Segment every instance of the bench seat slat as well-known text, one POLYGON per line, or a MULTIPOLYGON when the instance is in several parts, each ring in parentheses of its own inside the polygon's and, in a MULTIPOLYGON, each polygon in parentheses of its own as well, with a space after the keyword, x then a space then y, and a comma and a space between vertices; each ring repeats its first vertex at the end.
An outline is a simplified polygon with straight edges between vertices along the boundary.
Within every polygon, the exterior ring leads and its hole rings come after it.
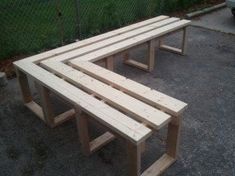
POLYGON ((81 61, 76 64, 76 67, 83 72, 95 78, 108 84, 112 85, 117 88, 124 91, 129 94, 135 97, 164 111, 174 116, 178 116, 187 106, 187 104, 181 101, 166 95, 141 84, 126 78, 126 77, 122 76, 104 68, 93 63, 84 61, 84 62, 81 61))
POLYGON ((111 129, 122 136, 128 139, 135 144, 137 144, 143 141, 151 135, 151 130, 140 123, 127 116, 106 104, 100 101, 88 94, 76 87, 59 78, 51 73, 48 72, 42 68, 32 63, 23 61, 19 61, 14 63, 17 67, 19 69, 32 77, 41 84, 54 92, 76 106, 79 106, 83 111, 87 113, 93 117, 98 121, 111 129))
POLYGON ((153 128, 158 129, 165 125, 171 120, 171 116, 157 109, 122 92, 116 89, 112 88, 112 87, 85 74, 75 69, 60 62, 44 61, 40 63, 44 67, 66 79, 68 81, 82 88, 86 91, 93 93, 100 98, 104 99, 108 103, 125 112, 133 116, 139 120, 149 125, 153 128))
POLYGON ((138 28, 121 34, 101 41, 99 42, 93 43, 89 45, 79 49, 68 52, 65 53, 51 58, 48 60, 55 60, 53 61, 63 62, 72 59, 97 50, 105 47, 128 39, 153 30, 170 24, 180 20, 179 18, 173 18, 175 17, 171 18, 170 18, 144 26, 142 26, 138 28))
POLYGON ((127 26, 111 31, 100 35, 96 36, 80 41, 57 48, 40 54, 23 59, 32 62, 37 62, 37 63, 41 61, 57 55, 65 53, 91 44, 94 43, 107 39, 111 37, 119 35, 125 32, 127 32, 143 26, 151 24, 168 18, 170 17, 162 15, 154 18, 153 18, 127 26))
POLYGON ((69 61, 71 63, 75 65, 76 65, 77 62, 84 61, 89 61, 94 62, 99 60, 105 58, 123 51, 148 41, 164 35, 171 32, 187 26, 191 22, 188 20, 181 20, 176 22, 162 27, 148 32, 144 33, 132 38, 114 44, 90 53, 76 58, 69 61))

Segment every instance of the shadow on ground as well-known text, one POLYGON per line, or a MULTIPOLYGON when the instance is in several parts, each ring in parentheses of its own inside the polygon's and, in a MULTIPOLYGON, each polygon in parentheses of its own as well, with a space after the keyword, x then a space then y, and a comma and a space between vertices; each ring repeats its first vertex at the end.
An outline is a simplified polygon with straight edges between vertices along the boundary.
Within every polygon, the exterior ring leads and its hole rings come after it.
MULTIPOLYGON (((208 176, 235 176, 235 114, 235 36, 190 26, 189 31, 189 44, 187 56, 180 56, 162 51, 157 51, 156 65, 153 73, 148 73, 123 65, 120 60, 116 62, 116 71, 121 74, 157 90, 184 101, 188 103, 189 107, 184 114, 179 160, 162 175, 169 176, 203 175, 208 176)), ((81 149, 78 138, 74 119, 54 129, 48 128, 33 114, 27 109, 22 104, 16 79, 10 81, 8 86, 0 91, 0 175, 8 176, 17 175, 28 176, 35 175, 62 176, 66 175, 75 176, 119 176, 126 175, 126 171, 127 165, 124 141, 116 140, 88 158, 81 153, 81 149)), ((143 158, 143 168, 145 168, 164 152, 164 140, 165 130, 159 134, 155 134, 147 143, 147 148, 143 158)), ((174 45, 179 36, 175 35, 167 40, 174 45)), ((144 49, 134 52, 135 56, 140 57, 144 55, 144 49)), ((101 131, 100 127, 96 127, 92 132, 101 131)), ((60 111, 62 105, 55 105, 60 111)))

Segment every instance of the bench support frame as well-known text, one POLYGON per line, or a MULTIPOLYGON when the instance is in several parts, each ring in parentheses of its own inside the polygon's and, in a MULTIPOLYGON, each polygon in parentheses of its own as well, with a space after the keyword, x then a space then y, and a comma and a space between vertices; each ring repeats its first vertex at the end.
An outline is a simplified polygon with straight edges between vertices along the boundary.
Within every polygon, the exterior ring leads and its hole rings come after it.
MULTIPOLYGON (((182 55, 184 55, 186 54, 187 44, 187 27, 185 27, 181 29, 168 34, 164 36, 159 39, 159 49, 165 50, 171 52, 182 55), (181 48, 177 48, 163 44, 163 38, 173 33, 180 32, 178 31, 183 31, 182 41, 181 48)), ((155 40, 149 40, 151 41, 147 42, 148 48, 147 54, 148 54, 147 60, 147 64, 144 64, 133 59, 129 58, 129 53, 128 51, 124 52, 124 63, 128 65, 136 67, 145 71, 151 72, 152 71, 153 71, 155 63, 155 40)))
POLYGON ((130 58, 129 55, 128 51, 124 52, 124 63, 128 65, 136 67, 145 71, 149 71, 150 72, 154 69, 155 55, 155 41, 153 40, 149 40, 151 41, 147 42, 148 49, 147 60, 148 63, 146 64, 140 63, 142 62, 135 61, 135 60, 130 58))
POLYGON ((50 127, 53 128, 74 117, 75 113, 74 109, 69 110, 57 116, 54 115, 54 113, 50 99, 50 90, 43 86, 39 83, 35 82, 35 86, 37 89, 39 96, 41 104, 41 106, 34 101, 31 92, 27 75, 23 72, 18 69, 16 69, 17 76, 22 96, 25 106, 31 110, 34 113, 50 127))
MULTIPOLYGON (((159 49, 165 50, 171 52, 182 55, 185 55, 186 54, 187 44, 187 27, 182 28, 184 29, 178 30, 181 31, 183 31, 182 41, 181 48, 176 48, 171 46, 165 45, 163 41, 163 36, 159 41, 159 49)), ((178 32, 178 31, 173 32, 175 33, 178 32)), ((170 35, 169 33, 168 35, 170 35)))
MULTIPOLYGON (((177 156, 178 152, 179 140, 181 124, 181 117, 175 117, 168 125, 168 131, 166 145, 166 153, 164 154, 147 169, 141 174, 141 155, 143 152, 143 146, 146 142, 144 141, 138 144, 135 144, 126 139, 127 145, 127 151, 129 163, 129 176, 158 176, 163 172, 172 164, 176 161, 177 156)), ((77 119, 77 125, 79 137, 83 152, 87 156, 91 155, 91 154, 110 142, 116 138, 111 132, 107 132, 90 142, 89 131, 88 133, 89 124, 88 119, 91 117, 84 113, 77 110, 76 121, 77 119)), ((109 130, 112 131, 112 129, 109 130)), ((114 134, 117 135, 119 134, 114 134)))
POLYGON ((115 137, 112 133, 108 132, 104 133, 104 134, 91 141, 90 141, 88 120, 89 116, 83 112, 80 112, 80 110, 77 110, 76 117, 77 126, 79 137, 83 152, 87 156, 91 155, 93 153, 98 150, 102 147, 115 139, 115 137))
POLYGON ((127 145, 129 161, 129 175, 132 176, 157 176, 161 174, 172 164, 176 161, 178 153, 179 139, 180 135, 181 123, 181 117, 174 117, 175 119, 171 121, 168 125, 168 131, 166 145, 166 153, 164 154, 148 168, 141 174, 140 172, 141 168, 141 145, 134 145, 127 141, 127 145))

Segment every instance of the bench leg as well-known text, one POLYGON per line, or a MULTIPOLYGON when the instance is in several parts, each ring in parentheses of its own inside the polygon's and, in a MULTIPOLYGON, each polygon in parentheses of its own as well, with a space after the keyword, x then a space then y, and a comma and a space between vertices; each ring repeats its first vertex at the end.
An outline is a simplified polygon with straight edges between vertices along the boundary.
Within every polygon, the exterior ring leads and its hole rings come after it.
POLYGON ((53 128, 74 117, 75 113, 74 109, 69 110, 57 116, 55 116, 53 109, 53 107, 51 103, 50 96, 50 90, 47 88, 35 82, 35 87, 37 88, 40 100, 43 113, 43 119, 41 120, 44 120, 46 124, 52 128, 53 128))
POLYGON ((161 38, 159 41, 159 47, 160 49, 175 53, 177 54, 184 55, 186 54, 187 44, 187 28, 185 27, 182 29, 183 31, 182 44, 180 49, 178 48, 173 47, 163 44, 163 42, 161 38))
POLYGON ((128 169, 129 175, 130 176, 140 176, 141 168, 141 144, 137 145, 135 145, 129 142, 127 142, 127 149, 129 165, 129 171, 128 169))
POLYGON ((90 151, 90 146, 89 144, 90 140, 88 126, 88 119, 87 119, 88 117, 83 113, 78 112, 77 114, 76 112, 76 118, 77 126, 79 137, 83 152, 86 156, 89 156, 91 152, 90 151))
POLYGON ((50 98, 49 89, 46 88, 36 83, 35 82, 35 87, 36 87, 38 91, 41 104, 44 116, 44 120, 48 126, 49 125, 50 127, 54 127, 55 126, 54 117, 55 116, 53 111, 52 109, 52 105, 50 101, 50 98))
POLYGON ((111 56, 107 58, 106 57, 105 66, 106 68, 112 71, 114 70, 114 58, 115 57, 111 56))
POLYGON ((80 142, 82 146, 82 149, 85 155, 88 156, 98 150, 102 147, 110 142, 115 139, 115 136, 109 132, 106 132, 102 135, 91 141, 90 142, 89 130, 89 126, 88 120, 89 116, 83 112, 78 112, 76 116, 77 125, 79 136, 80 142))
POLYGON ((124 63, 128 65, 136 67, 145 71, 149 71, 150 72, 154 69, 155 53, 155 42, 156 41, 152 40, 148 42, 147 43, 148 47, 147 60, 147 64, 144 64, 142 63, 129 58, 129 53, 127 51, 125 52, 123 58, 124 56, 124 63))
POLYGON ((23 100, 25 104, 31 102, 33 100, 30 89, 28 80, 27 75, 23 72, 17 69, 16 70, 17 77, 21 92, 23 100))
POLYGON ((180 138, 181 123, 182 123, 181 117, 175 117, 175 119, 171 122, 170 122, 168 126, 167 143, 166 141, 167 153, 168 155, 175 159, 177 158, 179 142, 180 138))
POLYGON ((155 62, 155 42, 156 41, 152 40, 148 42, 148 70, 149 72, 153 71, 155 62))
MULTIPOLYGON (((168 126, 167 143, 166 149, 166 153, 164 154, 148 168, 141 174, 141 176, 157 176, 163 173, 169 166, 175 162, 177 157, 178 151, 181 123, 181 117, 175 117, 175 119, 170 122, 168 126)), ((132 176, 140 176, 141 163, 141 157, 142 147, 145 142, 144 142, 140 144, 136 146, 136 145, 129 143, 128 144, 129 165, 129 175, 132 176)))
POLYGON ((44 120, 44 117, 42 109, 37 103, 33 101, 33 98, 31 94, 29 83, 27 76, 25 73, 16 68, 16 71, 17 77, 21 92, 23 101, 26 107, 27 107, 37 115, 40 119, 44 120))
POLYGON ((187 39, 188 35, 187 37, 188 32, 187 34, 187 29, 186 26, 183 30, 183 35, 182 48, 181 46, 182 50, 182 55, 186 55, 187 47, 187 39))
POLYGON ((75 113, 76 112, 72 109, 55 117, 54 116, 49 99, 49 91, 48 89, 43 87, 38 84, 36 84, 36 86, 38 90, 40 99, 42 106, 41 106, 34 101, 30 91, 29 82, 26 74, 18 69, 16 69, 17 76, 23 99, 25 106, 27 107, 33 112, 42 120, 47 123, 50 127, 54 127, 62 123, 67 120, 71 119, 74 115, 75 113))

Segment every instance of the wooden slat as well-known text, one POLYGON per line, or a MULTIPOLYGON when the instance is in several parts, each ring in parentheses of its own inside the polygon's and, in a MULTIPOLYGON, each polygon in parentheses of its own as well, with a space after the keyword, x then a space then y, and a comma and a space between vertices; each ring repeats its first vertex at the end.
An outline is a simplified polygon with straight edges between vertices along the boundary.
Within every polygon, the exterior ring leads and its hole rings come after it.
POLYGON ((51 71, 54 72, 73 84, 78 86, 82 88, 86 91, 94 94, 98 97, 104 100, 116 108, 121 110, 129 114, 135 116, 133 117, 145 123, 156 129, 160 129, 160 128, 168 123, 172 119, 169 115, 162 112, 132 97, 97 80, 83 73, 68 66, 64 64, 59 62, 44 61, 41 62, 42 66, 51 71))
POLYGON ((104 40, 111 37, 119 35, 125 32, 127 32, 133 30, 142 26, 148 25, 156 22, 159 21, 169 18, 168 16, 162 16, 164 15, 153 18, 137 23, 121 28, 105 33, 97 36, 93 37, 80 41, 61 47, 45 52, 40 54, 29 57, 24 59, 24 61, 35 62, 37 63, 41 61, 57 55, 77 49, 91 44, 97 42, 104 40))
POLYGON ((161 27, 171 24, 180 20, 179 18, 168 18, 170 19, 162 20, 162 21, 151 24, 144 26, 142 26, 133 30, 126 32, 116 36, 114 36, 105 40, 91 44, 90 45, 79 49, 64 53, 49 59, 50 60, 61 62, 63 62, 89 53, 105 47, 108 46, 112 45, 118 42, 125 41, 125 40, 133 38, 139 35, 150 31, 155 30, 161 27))
POLYGON ((171 97, 164 94, 158 91, 150 89, 150 88, 141 84, 126 78, 126 77, 120 75, 110 71, 97 65, 90 62, 79 62, 74 66, 83 72, 91 76, 108 84, 110 84, 119 89, 124 91, 132 96, 137 98, 166 112, 174 116, 178 116, 187 106, 187 104, 183 102, 171 97))
POLYGON ((82 56, 70 61, 72 64, 76 64, 77 62, 84 61, 90 61, 94 62, 98 60, 115 54, 141 44, 145 42, 149 41, 153 39, 166 34, 173 31, 177 30, 186 26, 189 25, 190 21, 186 20, 180 20, 182 21, 175 22, 171 24, 156 29, 139 35, 135 37, 122 41, 117 43, 98 50, 82 56))
POLYGON ((99 122, 111 129, 115 132, 124 137, 128 139, 132 142, 136 144, 143 141, 151 135, 151 130, 143 125, 106 104, 98 100, 76 87, 59 78, 51 73, 48 72, 36 65, 32 63, 21 61, 23 62, 18 62, 18 68, 22 71, 29 75, 44 86, 48 88, 55 93, 75 106, 78 106, 81 110, 85 112, 94 118, 99 122))

